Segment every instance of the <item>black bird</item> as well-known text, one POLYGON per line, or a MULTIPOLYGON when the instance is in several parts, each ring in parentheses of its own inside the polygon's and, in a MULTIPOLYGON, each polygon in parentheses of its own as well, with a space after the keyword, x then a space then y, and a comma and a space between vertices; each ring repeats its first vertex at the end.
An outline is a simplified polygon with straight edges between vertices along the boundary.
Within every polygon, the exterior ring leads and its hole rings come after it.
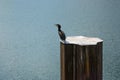
POLYGON ((58 32, 59 36, 62 41, 65 41, 66 39, 65 33, 61 30, 61 25, 59 24, 55 24, 58 28, 58 32))

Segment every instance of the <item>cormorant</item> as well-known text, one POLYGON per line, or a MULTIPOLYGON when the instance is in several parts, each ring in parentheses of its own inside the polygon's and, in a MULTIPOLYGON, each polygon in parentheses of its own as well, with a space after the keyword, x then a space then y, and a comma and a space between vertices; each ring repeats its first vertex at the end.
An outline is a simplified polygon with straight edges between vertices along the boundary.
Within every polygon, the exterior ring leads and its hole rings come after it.
POLYGON ((61 25, 59 24, 55 24, 58 28, 58 33, 61 40, 65 42, 66 38, 65 34, 61 29, 61 25))

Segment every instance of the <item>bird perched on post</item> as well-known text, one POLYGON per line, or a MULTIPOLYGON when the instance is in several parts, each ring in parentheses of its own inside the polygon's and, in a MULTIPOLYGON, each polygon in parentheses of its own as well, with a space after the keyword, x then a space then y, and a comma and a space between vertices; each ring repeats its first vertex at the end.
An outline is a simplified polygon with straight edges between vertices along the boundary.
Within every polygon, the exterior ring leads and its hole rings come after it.
POLYGON ((58 33, 61 40, 65 42, 66 38, 65 34, 61 29, 61 25, 59 24, 55 24, 58 28, 58 33))

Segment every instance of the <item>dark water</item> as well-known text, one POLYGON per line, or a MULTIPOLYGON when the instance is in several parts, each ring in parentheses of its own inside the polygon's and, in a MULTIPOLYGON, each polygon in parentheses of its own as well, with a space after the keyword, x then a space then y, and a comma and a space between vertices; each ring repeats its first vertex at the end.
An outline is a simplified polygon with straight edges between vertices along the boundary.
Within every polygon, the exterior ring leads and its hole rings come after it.
POLYGON ((120 1, 118 0, 112 1, 114 0, 91 0, 93 1, 87 0, 65 0, 67 1, 61 0, 62 1, 54 0, 43 0, 45 1, 39 0, 41 1, 33 0, 35 1, 29 0, 25 0, 27 1, 21 0, 10 0, 12 1, 5 0, 1 0, 0 3, 0 58, 0 80, 60 80, 60 65, 59 42, 59 38, 57 33, 57 29, 54 25, 55 23, 59 23, 63 25, 62 29, 65 31, 66 35, 81 35, 99 37, 103 39, 104 41, 103 52, 103 74, 104 80, 120 80, 120 31, 120 10, 119 12, 120 6, 120 1))

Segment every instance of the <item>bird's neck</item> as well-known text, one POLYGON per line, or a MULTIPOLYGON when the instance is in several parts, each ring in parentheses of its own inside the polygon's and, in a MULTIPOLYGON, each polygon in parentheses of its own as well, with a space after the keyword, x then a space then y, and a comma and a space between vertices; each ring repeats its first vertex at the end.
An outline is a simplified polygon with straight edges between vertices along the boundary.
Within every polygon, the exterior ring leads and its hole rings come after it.
POLYGON ((59 29, 58 27, 58 31, 61 31, 60 27, 59 29))

